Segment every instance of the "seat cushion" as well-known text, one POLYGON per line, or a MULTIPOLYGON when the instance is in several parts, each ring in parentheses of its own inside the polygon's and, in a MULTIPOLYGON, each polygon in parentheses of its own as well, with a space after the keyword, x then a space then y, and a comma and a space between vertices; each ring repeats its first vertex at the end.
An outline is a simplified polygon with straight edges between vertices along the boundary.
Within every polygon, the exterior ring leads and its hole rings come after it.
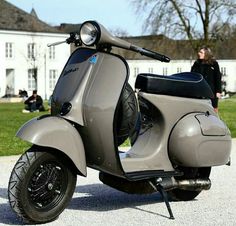
POLYGON ((183 73, 174 74, 169 76, 165 76, 153 74, 144 73, 138 75, 135 84, 135 88, 148 93, 159 94, 177 96, 193 98, 207 98, 205 99, 213 98, 213 94, 211 88, 201 74, 189 72, 185 72, 183 73))

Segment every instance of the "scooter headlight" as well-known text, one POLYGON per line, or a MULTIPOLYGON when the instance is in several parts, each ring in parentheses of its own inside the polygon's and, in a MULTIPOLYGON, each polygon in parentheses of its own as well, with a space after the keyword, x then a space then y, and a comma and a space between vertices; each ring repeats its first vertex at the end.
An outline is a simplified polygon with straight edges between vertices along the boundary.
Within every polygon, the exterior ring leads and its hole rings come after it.
POLYGON ((82 24, 80 30, 80 35, 81 41, 82 41, 84 45, 91 46, 95 44, 99 41, 100 37, 100 28, 98 24, 96 22, 92 21, 89 21, 82 24))

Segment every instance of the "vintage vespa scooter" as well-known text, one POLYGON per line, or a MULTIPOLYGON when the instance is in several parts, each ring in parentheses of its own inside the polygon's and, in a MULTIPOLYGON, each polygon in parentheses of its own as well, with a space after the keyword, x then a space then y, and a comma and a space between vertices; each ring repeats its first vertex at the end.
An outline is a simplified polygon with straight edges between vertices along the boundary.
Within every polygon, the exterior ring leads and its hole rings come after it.
POLYGON ((10 177, 8 192, 11 207, 25 222, 34 223, 44 223, 56 219, 69 203, 75 188, 77 175, 86 176, 86 166, 100 171, 99 177, 102 182, 121 191, 129 193, 147 194, 159 191, 164 199, 169 212, 170 218, 174 219, 168 200, 193 200, 202 190, 210 188, 211 183, 209 178, 211 167, 227 164, 230 160, 231 144, 231 137, 228 129, 215 113, 210 103, 209 99, 212 95, 210 88, 200 74, 190 73, 182 73, 169 76, 163 76, 144 73, 137 76, 135 87, 137 91, 137 97, 128 83, 129 69, 127 62, 120 56, 111 52, 113 47, 121 48, 137 52, 148 57, 169 63, 169 58, 155 52, 136 46, 113 36, 100 24, 94 21, 87 21, 82 24, 78 33, 72 33, 66 42, 75 44, 79 47, 71 55, 63 70, 53 93, 51 114, 32 119, 21 127, 16 135, 22 139, 30 142, 34 145, 22 155, 15 165, 10 177), (129 137, 132 147, 126 152, 119 151, 119 145, 125 141, 129 137))

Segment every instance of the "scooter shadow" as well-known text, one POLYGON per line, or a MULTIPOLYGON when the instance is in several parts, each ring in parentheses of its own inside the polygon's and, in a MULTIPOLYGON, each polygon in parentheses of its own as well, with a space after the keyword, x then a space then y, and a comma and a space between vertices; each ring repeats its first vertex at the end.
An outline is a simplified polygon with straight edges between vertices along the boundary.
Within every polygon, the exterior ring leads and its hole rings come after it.
MULTIPOLYGON (((127 208, 131 208, 136 210, 150 213, 159 216, 166 218, 170 217, 164 215, 141 208, 142 205, 147 205, 152 204, 159 203, 163 202, 159 193, 150 194, 146 195, 133 195, 118 191, 105 185, 101 184, 93 184, 89 185, 85 185, 77 186, 73 197, 67 209, 79 210, 84 211, 106 211, 127 208)), ((10 207, 7 196, 7 188, 0 188, 0 197, 7 200, 5 202, 0 204, 0 224, 11 225, 22 225, 22 222, 15 214, 10 207)), ((165 204, 163 203, 163 208, 165 208, 165 204)))
POLYGON ((154 204, 163 202, 163 208, 166 208, 161 196, 159 193, 148 194, 144 195, 134 194, 129 194, 113 189, 106 185, 100 184, 93 184, 89 185, 79 186, 76 187, 74 196, 71 201, 69 206, 67 208, 69 209, 87 211, 107 211, 120 209, 127 208, 132 208, 137 210, 146 212, 167 218, 170 216, 165 216, 156 212, 149 211, 141 208, 140 206, 145 205, 154 204))
POLYGON ((7 189, 5 188, 0 188, 0 198, 7 199, 7 189))
POLYGON ((5 199, 7 200, 0 204, 0 226, 1 224, 10 225, 22 225, 22 223, 19 219, 11 209, 9 204, 8 202, 7 193, 7 189, 5 188, 0 188, 0 198, 5 199))

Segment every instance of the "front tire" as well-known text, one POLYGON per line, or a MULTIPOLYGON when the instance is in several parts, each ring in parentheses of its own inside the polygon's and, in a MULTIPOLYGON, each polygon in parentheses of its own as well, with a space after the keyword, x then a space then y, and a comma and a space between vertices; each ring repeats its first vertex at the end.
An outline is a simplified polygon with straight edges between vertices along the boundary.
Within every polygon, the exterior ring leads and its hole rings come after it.
POLYGON ((65 208, 68 204, 73 194, 76 183, 76 174, 69 166, 69 160, 62 155, 58 153, 49 152, 41 151, 40 147, 32 146, 27 152, 22 155, 15 165, 10 177, 8 188, 8 194, 10 205, 17 215, 22 218, 25 223, 43 223, 51 221, 57 218, 59 215, 65 208))

